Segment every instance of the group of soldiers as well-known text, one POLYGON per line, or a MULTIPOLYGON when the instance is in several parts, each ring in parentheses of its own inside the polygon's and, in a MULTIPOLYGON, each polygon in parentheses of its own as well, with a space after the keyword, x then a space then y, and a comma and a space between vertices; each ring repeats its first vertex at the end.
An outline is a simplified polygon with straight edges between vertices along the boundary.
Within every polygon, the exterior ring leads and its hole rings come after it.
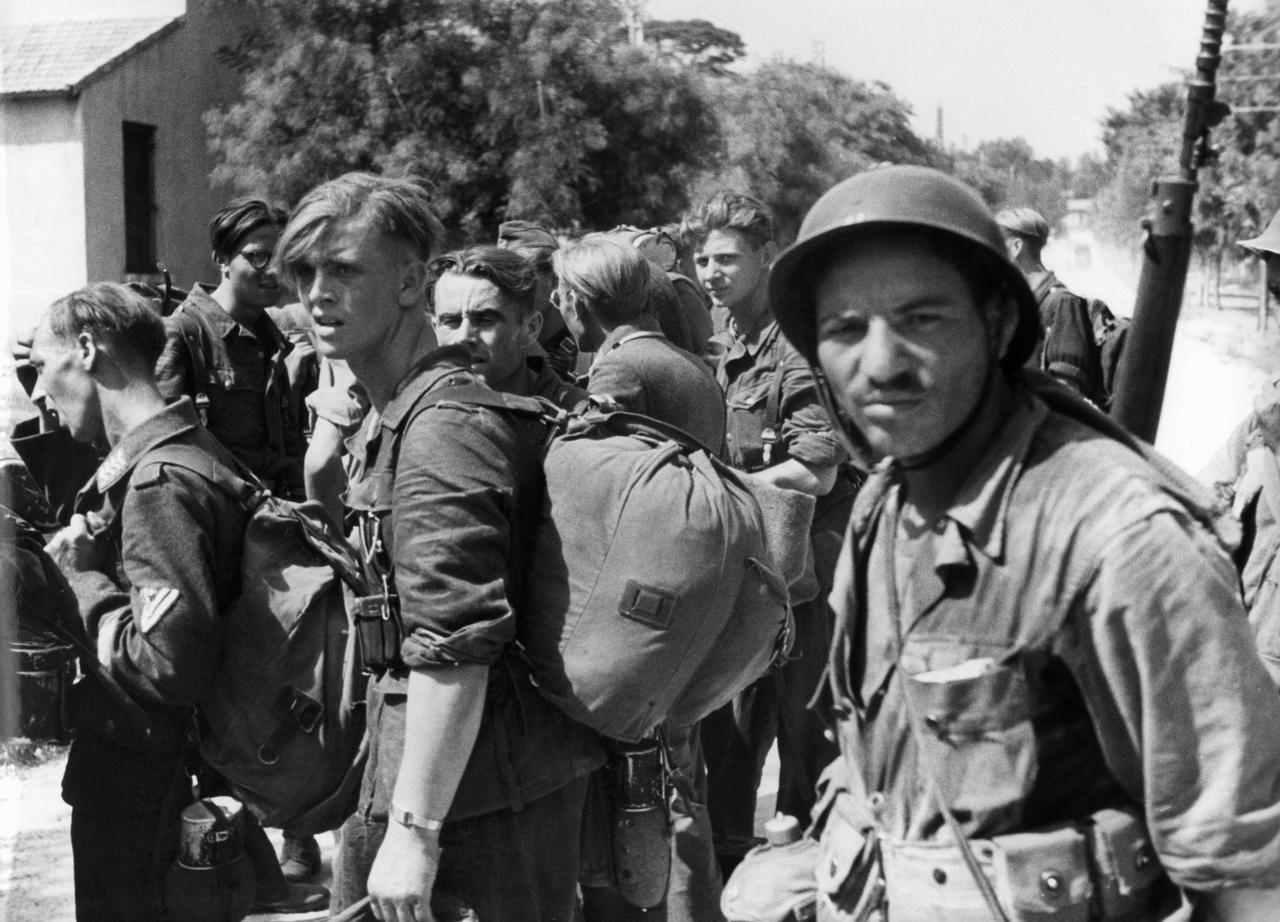
POLYGON ((746 891, 765 894, 741 919, 1280 919, 1280 698, 1259 654, 1266 613, 1246 612, 1235 562, 1240 516, 1099 412, 1087 303, 1062 290, 1039 259, 1049 227, 1029 208, 994 216, 971 188, 931 168, 883 166, 840 182, 813 205, 792 245, 780 252, 768 208, 747 193, 720 192, 667 229, 620 228, 564 242, 529 221, 503 224, 497 243, 448 252, 426 190, 411 180, 352 173, 315 187, 287 214, 257 198, 233 201, 210 223, 217 286, 197 286, 171 315, 127 287, 99 282, 54 302, 37 326, 26 357, 38 421, 13 439, 63 525, 44 546, 74 593, 68 611, 107 671, 149 717, 153 731, 138 737, 115 699, 87 681, 66 774, 79 919, 162 920, 161 880, 176 841, 176 808, 191 791, 190 713, 209 686, 225 611, 237 595, 245 507, 220 486, 246 468, 281 495, 317 500, 340 528, 354 510, 381 524, 358 537, 393 560, 405 665, 371 680, 366 696, 369 754, 356 811, 338 831, 332 895, 305 881, 319 865, 314 841, 287 833, 282 868, 260 828, 248 831, 261 911, 345 910, 365 900, 378 920, 716 919, 746 891), (541 493, 541 429, 508 412, 429 398, 459 384, 545 398, 567 410, 607 404, 677 426, 738 469, 815 498, 810 576, 791 588, 797 636, 791 658, 696 726, 665 724, 673 866, 662 907, 640 911, 615 894, 599 857, 594 801, 606 746, 539 696, 514 645, 541 493), (781 756, 777 808, 807 828, 808 863, 757 848, 727 886, 724 879, 752 844, 760 774, 775 739, 781 756), (177 466, 159 448, 176 444, 202 460, 177 466))

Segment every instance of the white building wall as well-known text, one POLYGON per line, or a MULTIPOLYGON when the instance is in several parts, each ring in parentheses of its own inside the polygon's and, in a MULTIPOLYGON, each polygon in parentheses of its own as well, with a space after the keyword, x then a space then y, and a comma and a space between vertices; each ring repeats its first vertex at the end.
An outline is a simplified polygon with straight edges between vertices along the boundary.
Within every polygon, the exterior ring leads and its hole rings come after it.
POLYGON ((85 181, 76 101, 66 98, 46 98, 0 100, 0 304, 7 308, 9 334, 34 323, 42 310, 54 299, 86 282, 85 181))

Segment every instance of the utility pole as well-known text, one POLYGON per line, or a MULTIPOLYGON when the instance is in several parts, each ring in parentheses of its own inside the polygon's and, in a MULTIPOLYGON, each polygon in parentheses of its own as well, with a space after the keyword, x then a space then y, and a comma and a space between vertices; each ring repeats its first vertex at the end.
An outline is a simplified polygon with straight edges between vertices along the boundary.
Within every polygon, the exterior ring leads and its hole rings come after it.
POLYGON ((624 0, 623 7, 628 43, 634 47, 644 46, 644 36, 645 0, 624 0))

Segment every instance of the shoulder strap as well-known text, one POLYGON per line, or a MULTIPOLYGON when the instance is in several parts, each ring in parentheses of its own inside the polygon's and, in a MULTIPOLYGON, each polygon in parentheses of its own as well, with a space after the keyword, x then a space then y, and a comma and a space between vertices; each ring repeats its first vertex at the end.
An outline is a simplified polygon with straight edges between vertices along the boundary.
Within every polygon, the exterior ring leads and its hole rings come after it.
POLYGON ((229 454, 231 465, 225 465, 200 447, 177 441, 167 441, 153 447, 144 454, 144 459, 150 463, 161 463, 179 466, 200 476, 242 502, 248 508, 257 496, 269 490, 242 462, 229 454))
POLYGON ((1179 502, 1201 524, 1209 528, 1228 551, 1236 547, 1240 540, 1240 526, 1229 513, 1218 512, 1208 489, 1161 455, 1151 446, 1134 436, 1091 404, 1045 374, 1023 369, 1020 373, 1033 392, 1052 409, 1124 445, 1142 457, 1159 475, 1159 485, 1179 502))
POLYGON ((777 360, 772 376, 766 404, 764 420, 765 424, 761 431, 761 439, 763 446, 763 463, 767 467, 773 463, 773 447, 781 439, 782 419, 782 408, 783 370, 781 353, 782 349, 775 332, 775 339, 769 346, 775 350, 777 360))
POLYGON ((205 360, 205 350, 209 335, 208 327, 195 311, 188 311, 180 305, 171 316, 180 329, 187 348, 191 370, 193 399, 201 424, 207 427, 209 405, 207 367, 205 360))

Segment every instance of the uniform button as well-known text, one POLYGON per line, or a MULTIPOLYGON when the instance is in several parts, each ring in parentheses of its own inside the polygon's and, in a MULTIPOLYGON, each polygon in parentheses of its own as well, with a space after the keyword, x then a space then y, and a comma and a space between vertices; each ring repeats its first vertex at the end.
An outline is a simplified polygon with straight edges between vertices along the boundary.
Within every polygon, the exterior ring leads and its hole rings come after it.
POLYGON ((947 880, 947 873, 941 868, 935 868, 932 873, 932 877, 935 882, 940 885, 945 884, 947 880))
POLYGON ((1061 873, 1055 870, 1044 871, 1040 876, 1040 888, 1043 895, 1048 899, 1053 900, 1058 898, 1063 894, 1065 887, 1065 883, 1061 873))

